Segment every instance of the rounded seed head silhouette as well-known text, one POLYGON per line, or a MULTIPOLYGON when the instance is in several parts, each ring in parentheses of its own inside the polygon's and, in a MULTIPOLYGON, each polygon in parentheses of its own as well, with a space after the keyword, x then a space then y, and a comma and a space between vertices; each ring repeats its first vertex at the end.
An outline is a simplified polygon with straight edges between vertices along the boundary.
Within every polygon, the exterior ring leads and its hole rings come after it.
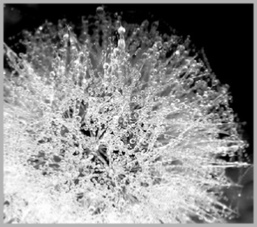
POLYGON ((191 47, 190 38, 184 39, 175 34, 163 35, 158 31, 158 23, 145 21, 141 25, 130 24, 120 18, 113 20, 114 16, 98 6, 95 17, 83 18, 80 33, 75 34, 73 25, 62 19, 57 25, 47 22, 41 26, 33 33, 25 32, 23 42, 27 52, 19 56, 5 44, 5 56, 9 63, 10 68, 4 72, 4 194, 12 201, 11 205, 5 208, 5 221, 15 220, 20 223, 111 223, 115 222, 128 223, 190 223, 195 222, 220 223, 237 214, 227 203, 222 193, 223 187, 235 186, 225 174, 225 168, 248 165, 240 160, 236 161, 231 160, 239 154, 243 155, 246 144, 238 131, 240 124, 236 122, 234 113, 229 105, 231 99, 227 85, 222 85, 206 63, 191 47), (225 157, 231 157, 228 161, 225 157))

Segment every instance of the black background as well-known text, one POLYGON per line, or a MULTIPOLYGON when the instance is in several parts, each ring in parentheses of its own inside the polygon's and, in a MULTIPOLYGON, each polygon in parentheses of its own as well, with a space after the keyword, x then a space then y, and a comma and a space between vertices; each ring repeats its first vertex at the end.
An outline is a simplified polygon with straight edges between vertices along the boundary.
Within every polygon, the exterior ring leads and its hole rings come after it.
MULTIPOLYGON (((238 114, 240 122, 248 122, 244 127, 245 132, 244 137, 248 140, 250 147, 246 150, 253 162, 253 4, 105 4, 106 11, 115 12, 119 12, 123 11, 123 17, 125 21, 141 23, 145 19, 153 20, 158 19, 166 21, 171 27, 176 29, 181 35, 185 36, 190 35, 192 41, 199 49, 204 48, 207 57, 212 69, 222 83, 228 84, 233 98, 232 108, 238 114)), ((47 20, 55 23, 59 19, 65 18, 75 23, 80 23, 81 15, 95 14, 96 9, 99 4, 59 4, 6 4, 4 10, 4 40, 8 45, 18 40, 9 40, 8 38, 18 33, 23 29, 33 30, 39 26, 47 20)))
MULTIPOLYGON (((253 48, 253 4, 105 4, 106 11, 115 12, 119 12, 123 11, 123 18, 133 22, 141 23, 145 19, 160 19, 166 21, 171 27, 176 29, 181 35, 185 36, 190 35, 192 42, 200 49, 203 47, 212 69, 222 83, 229 84, 231 93, 233 97, 232 107, 238 115, 241 122, 248 122, 244 128, 245 132, 245 139, 247 139, 250 145, 247 151, 252 161, 253 147, 253 48)), ((66 18, 72 22, 79 23, 82 15, 94 14, 98 5, 91 4, 7 4, 4 9, 4 42, 11 43, 8 37, 15 35, 23 29, 34 29, 41 25, 46 20, 56 23, 58 19, 66 18)))

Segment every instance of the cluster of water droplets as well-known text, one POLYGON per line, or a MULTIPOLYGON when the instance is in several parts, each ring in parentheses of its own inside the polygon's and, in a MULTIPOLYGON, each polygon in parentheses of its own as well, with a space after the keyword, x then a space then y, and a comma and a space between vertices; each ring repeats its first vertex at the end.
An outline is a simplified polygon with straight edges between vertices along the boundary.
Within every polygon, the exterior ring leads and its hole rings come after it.
POLYGON ((190 39, 183 40, 177 35, 162 35, 157 31, 158 22, 150 23, 146 20, 140 25, 129 24, 107 13, 100 7, 95 16, 83 17, 79 35, 74 32, 75 26, 62 19, 57 25, 47 22, 36 30, 34 34, 25 31, 22 43, 26 48, 26 53, 17 55, 5 43, 5 54, 11 68, 5 70, 4 79, 5 122, 4 126, 5 142, 4 158, 5 170, 11 172, 15 168, 21 173, 17 180, 6 176, 5 196, 12 196, 13 184, 18 184, 13 209, 22 206, 25 211, 9 213, 8 220, 13 219, 20 223, 43 222, 123 222, 182 223, 193 222, 195 217, 204 222, 223 222, 225 218, 232 217, 235 212, 222 201, 221 188, 232 184, 225 175, 225 168, 246 165, 242 162, 227 161, 224 157, 234 157, 237 153, 242 155, 246 145, 238 133, 239 126, 229 105, 230 97, 227 86, 221 85, 215 76, 190 48, 190 39), (20 205, 23 198, 25 205, 20 205))

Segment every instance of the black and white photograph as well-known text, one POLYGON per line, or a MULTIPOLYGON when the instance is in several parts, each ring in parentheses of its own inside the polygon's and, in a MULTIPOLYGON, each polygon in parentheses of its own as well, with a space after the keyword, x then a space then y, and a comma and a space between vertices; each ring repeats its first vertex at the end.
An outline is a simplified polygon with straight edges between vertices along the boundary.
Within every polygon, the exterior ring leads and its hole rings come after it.
POLYGON ((253 171, 254 167, 253 139, 254 77, 253 73, 254 23, 254 4, 246 3, 194 3, 190 4, 162 3, 83 3, 3 3, 3 10, 3 212, 3 224, 137 224, 254 223, 253 171))

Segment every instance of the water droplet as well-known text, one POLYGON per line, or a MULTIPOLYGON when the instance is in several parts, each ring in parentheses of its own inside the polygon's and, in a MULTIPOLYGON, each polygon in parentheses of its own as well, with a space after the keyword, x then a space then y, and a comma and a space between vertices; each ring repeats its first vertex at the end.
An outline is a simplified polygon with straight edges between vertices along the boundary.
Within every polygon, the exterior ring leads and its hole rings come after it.
POLYGON ((155 44, 155 46, 158 50, 162 48, 162 42, 161 41, 157 41, 155 44))
POLYGON ((109 68, 109 64, 108 63, 104 63, 103 67, 105 71, 106 70, 109 68))
POLYGON ((104 12, 104 8, 100 6, 98 8, 97 6, 96 12, 98 16, 103 16, 104 12))
POLYGON ((180 51, 178 49, 175 53, 176 56, 177 54, 177 57, 180 53, 180 51))
POLYGON ((122 26, 121 25, 118 29, 118 33, 121 35, 123 35, 125 32, 126 31, 124 27, 122 26))
POLYGON ((69 37, 69 34, 67 33, 66 32, 63 36, 64 41, 67 41, 69 37))

